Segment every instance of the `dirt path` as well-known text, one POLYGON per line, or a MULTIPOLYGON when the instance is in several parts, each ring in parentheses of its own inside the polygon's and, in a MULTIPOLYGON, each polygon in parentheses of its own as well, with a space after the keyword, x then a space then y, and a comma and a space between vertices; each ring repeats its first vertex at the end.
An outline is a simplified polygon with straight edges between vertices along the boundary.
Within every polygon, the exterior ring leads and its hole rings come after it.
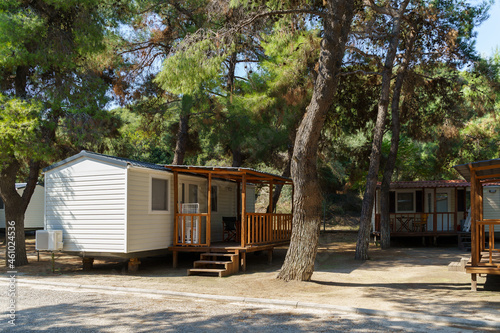
MULTIPOLYGON (((453 247, 401 247, 383 251, 373 246, 371 250, 371 260, 361 262, 353 260, 356 234, 348 233, 322 234, 312 282, 283 282, 275 279, 286 254, 286 248, 275 249, 273 265, 267 264, 267 256, 248 255, 247 272, 223 278, 192 276, 186 276, 186 269, 192 267, 192 262, 197 259, 196 254, 180 254, 178 269, 172 269, 172 256, 143 259, 139 271, 133 274, 127 273, 125 261, 96 260, 92 272, 81 271, 81 260, 77 257, 72 257, 61 254, 56 254, 56 274, 51 273, 50 254, 41 253, 41 261, 37 263, 33 240, 29 240, 28 247, 30 265, 19 268, 19 278, 85 284, 181 291, 199 293, 294 300, 374 309, 404 311, 478 319, 498 320, 500 311, 500 283, 489 277, 486 291, 483 287, 486 278, 479 278, 479 292, 470 292, 470 276, 460 272, 448 271, 447 264, 470 255, 453 247)), ((4 260, 4 247, 0 247, 0 260, 4 260)), ((6 270, 2 265, 0 274, 5 274, 6 270)))

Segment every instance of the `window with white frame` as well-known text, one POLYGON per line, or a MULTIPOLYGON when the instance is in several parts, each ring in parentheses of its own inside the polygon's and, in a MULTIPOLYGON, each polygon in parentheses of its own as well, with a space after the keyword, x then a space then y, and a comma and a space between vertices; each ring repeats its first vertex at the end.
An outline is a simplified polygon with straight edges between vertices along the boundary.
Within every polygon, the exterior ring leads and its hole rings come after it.
POLYGON ((168 211, 168 180, 159 178, 151 178, 151 211, 168 211))
POLYGON ((400 192, 402 193, 397 193, 397 208, 398 212, 413 212, 414 210, 414 193, 412 192, 400 192))

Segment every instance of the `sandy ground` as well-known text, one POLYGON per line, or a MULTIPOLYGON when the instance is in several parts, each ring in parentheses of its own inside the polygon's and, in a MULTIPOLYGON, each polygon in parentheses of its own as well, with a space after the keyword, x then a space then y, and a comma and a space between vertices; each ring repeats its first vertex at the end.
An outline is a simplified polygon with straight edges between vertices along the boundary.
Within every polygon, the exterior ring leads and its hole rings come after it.
MULTIPOLYGON (((470 275, 460 272, 448 271, 448 264, 470 255, 452 245, 439 247, 425 247, 414 244, 410 246, 403 244, 388 250, 381 250, 373 245, 370 250, 371 260, 363 262, 354 260, 356 233, 327 233, 321 235, 314 276, 311 282, 285 282, 275 279, 286 254, 286 248, 275 249, 273 263, 269 265, 265 254, 247 256, 247 272, 223 278, 200 276, 187 276, 186 271, 199 256, 195 254, 179 254, 179 268, 172 270, 172 256, 141 259, 140 271, 133 273, 126 273, 126 262, 114 259, 94 261, 94 270, 87 272, 82 271, 80 258, 68 256, 62 253, 56 253, 55 273, 52 273, 52 266, 49 253, 41 253, 37 263, 33 238, 28 240, 29 265, 18 268, 18 278, 46 281, 166 290, 211 294, 280 299, 339 305, 373 309, 415 312, 437 315, 453 316, 472 319, 500 320, 500 276, 478 277, 478 292, 470 292, 470 275)), ((0 246, 0 261, 5 259, 5 247, 0 246)), ((6 270, 1 261, 0 275, 5 275, 6 270)))

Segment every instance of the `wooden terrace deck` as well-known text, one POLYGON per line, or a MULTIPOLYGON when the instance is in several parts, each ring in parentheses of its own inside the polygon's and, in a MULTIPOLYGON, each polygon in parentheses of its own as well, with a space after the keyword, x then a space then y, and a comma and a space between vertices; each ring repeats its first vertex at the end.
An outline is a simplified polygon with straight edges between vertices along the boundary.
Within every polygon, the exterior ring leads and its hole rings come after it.
POLYGON ((210 253, 235 253, 238 257, 238 266, 242 271, 246 271, 246 254, 259 251, 267 251, 268 261, 272 262, 272 254, 275 247, 284 246, 289 245, 289 240, 286 241, 276 242, 270 244, 250 245, 243 246, 239 243, 233 242, 215 242, 207 246, 182 246, 178 245, 167 248, 173 253, 173 267, 176 268, 178 264, 178 252, 189 252, 210 253))
POLYGON ((491 252, 489 251, 485 251, 481 252, 480 261, 476 266, 472 266, 472 261, 470 260, 465 267, 466 273, 471 274, 500 274, 499 270, 500 268, 500 250, 497 249, 491 252))

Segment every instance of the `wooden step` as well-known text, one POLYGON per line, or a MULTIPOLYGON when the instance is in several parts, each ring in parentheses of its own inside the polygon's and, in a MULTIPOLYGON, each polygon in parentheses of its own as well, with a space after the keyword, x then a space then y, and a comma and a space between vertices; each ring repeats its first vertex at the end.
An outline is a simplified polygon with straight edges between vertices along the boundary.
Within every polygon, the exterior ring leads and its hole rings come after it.
POLYGON ((200 257, 208 256, 225 257, 231 257, 231 258, 238 255, 234 253, 218 253, 212 252, 214 253, 204 253, 200 254, 200 257))
POLYGON ((216 275, 220 277, 226 276, 228 272, 224 267, 224 269, 206 268, 191 268, 193 269, 188 269, 187 274, 188 272, 188 276, 192 275, 205 274, 216 275))
POLYGON ((198 260, 200 261, 195 261, 193 264, 194 268, 212 268, 220 266, 223 266, 219 268, 223 268, 227 270, 233 263, 233 261, 218 261, 202 260, 198 260))
POLYGON ((220 277, 226 276, 232 274, 237 273, 239 269, 238 254, 232 253, 222 253, 211 252, 200 254, 200 260, 195 261, 193 264, 194 268, 188 270, 188 275, 199 275, 203 274, 216 275, 220 277), (225 267, 217 268, 213 268, 213 267, 221 266, 222 265, 225 267))
POLYGON ((220 261, 214 260, 216 261, 210 260, 198 260, 194 262, 195 266, 197 264, 217 264, 224 265, 230 263, 232 263, 232 261, 220 261))

